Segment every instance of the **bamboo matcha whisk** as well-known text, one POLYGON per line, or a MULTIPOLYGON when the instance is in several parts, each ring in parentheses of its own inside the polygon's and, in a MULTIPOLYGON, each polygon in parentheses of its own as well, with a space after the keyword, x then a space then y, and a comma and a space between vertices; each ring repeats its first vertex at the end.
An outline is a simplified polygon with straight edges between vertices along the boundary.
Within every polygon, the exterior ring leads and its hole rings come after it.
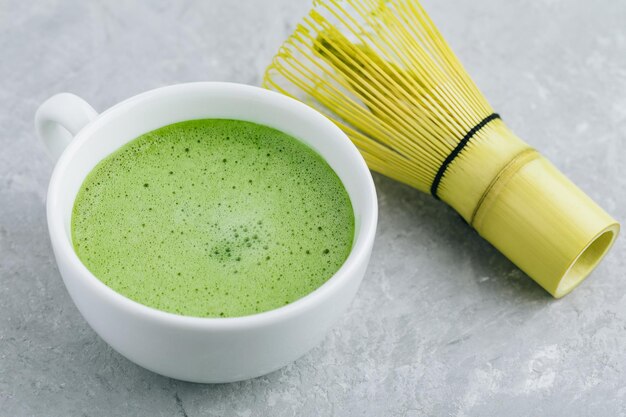
POLYGON ((433 195, 450 205, 480 234, 556 298, 567 294, 589 274, 609 249, 618 233, 620 225, 535 150, 511 132, 479 91, 417 0, 319 0, 281 48, 265 74, 264 86, 302 100, 323 112, 342 128, 360 150, 371 169, 433 195))

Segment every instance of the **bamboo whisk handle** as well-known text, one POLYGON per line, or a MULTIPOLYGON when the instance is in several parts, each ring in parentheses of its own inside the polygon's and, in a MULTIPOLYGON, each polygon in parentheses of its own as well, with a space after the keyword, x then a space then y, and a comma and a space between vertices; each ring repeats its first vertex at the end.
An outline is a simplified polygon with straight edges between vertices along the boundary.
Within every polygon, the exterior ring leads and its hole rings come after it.
POLYGON ((459 212, 480 234, 553 296, 559 298, 568 293, 587 277, 608 251, 619 233, 619 224, 545 158, 508 130, 503 122, 499 121, 479 132, 480 138, 475 138, 449 167, 439 186, 439 196, 459 212))

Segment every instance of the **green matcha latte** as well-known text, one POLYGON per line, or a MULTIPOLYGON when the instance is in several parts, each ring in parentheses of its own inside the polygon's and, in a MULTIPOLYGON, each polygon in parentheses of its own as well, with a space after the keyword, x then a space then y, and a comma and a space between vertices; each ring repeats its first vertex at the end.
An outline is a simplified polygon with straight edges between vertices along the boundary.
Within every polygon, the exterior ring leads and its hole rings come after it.
POLYGON ((318 288, 340 268, 351 250, 354 232, 354 214, 348 194, 336 174, 318 154, 291 136, 271 128, 243 121, 207 119, 173 124, 140 136, 101 161, 86 178, 76 198, 72 216, 72 240, 78 257, 95 276, 118 293, 145 305, 177 314, 202 317, 237 317, 270 310, 295 301, 318 288))

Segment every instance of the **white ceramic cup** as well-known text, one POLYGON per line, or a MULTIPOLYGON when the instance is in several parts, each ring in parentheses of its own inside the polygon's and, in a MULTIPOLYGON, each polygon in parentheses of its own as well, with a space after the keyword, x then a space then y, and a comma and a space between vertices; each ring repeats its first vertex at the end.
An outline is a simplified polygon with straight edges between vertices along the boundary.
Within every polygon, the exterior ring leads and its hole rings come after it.
POLYGON ((341 130, 315 110, 291 98, 263 89, 238 84, 203 82, 177 85, 157 89, 135 96, 98 115, 85 101, 72 94, 64 93, 53 96, 38 109, 35 119, 37 132, 58 162, 52 175, 47 196, 47 219, 52 245, 60 272, 70 295, 82 315, 99 336, 118 352, 137 364, 160 374, 187 381, 213 383, 243 380, 271 372, 298 358, 321 341, 328 329, 346 309, 356 293, 367 266, 374 240, 377 218, 377 202, 372 177, 361 155, 341 130), (337 173, 349 194, 355 214, 355 235, 352 251, 342 267, 321 287, 291 304, 264 313, 234 318, 201 318, 177 315, 147 307, 120 295, 97 279, 80 261, 73 249, 70 230, 72 208, 77 193, 84 179, 97 163, 123 145, 142 134, 172 123, 200 118, 223 118, 249 121, 272 127, 294 136, 317 151, 337 173))

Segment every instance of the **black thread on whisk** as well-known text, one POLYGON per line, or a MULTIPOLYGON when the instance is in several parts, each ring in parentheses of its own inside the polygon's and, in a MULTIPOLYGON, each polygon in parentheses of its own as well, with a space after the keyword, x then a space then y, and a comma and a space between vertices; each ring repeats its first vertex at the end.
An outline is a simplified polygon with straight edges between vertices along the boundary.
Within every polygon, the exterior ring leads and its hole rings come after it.
POLYGON ((439 184, 447 168, 463 149, 472 137, 485 126, 493 120, 500 119, 500 115, 496 113, 493 113, 486 117, 469 131, 462 139, 444 161, 440 167, 431 185, 430 192, 435 199, 439 199, 437 192, 439 184))

